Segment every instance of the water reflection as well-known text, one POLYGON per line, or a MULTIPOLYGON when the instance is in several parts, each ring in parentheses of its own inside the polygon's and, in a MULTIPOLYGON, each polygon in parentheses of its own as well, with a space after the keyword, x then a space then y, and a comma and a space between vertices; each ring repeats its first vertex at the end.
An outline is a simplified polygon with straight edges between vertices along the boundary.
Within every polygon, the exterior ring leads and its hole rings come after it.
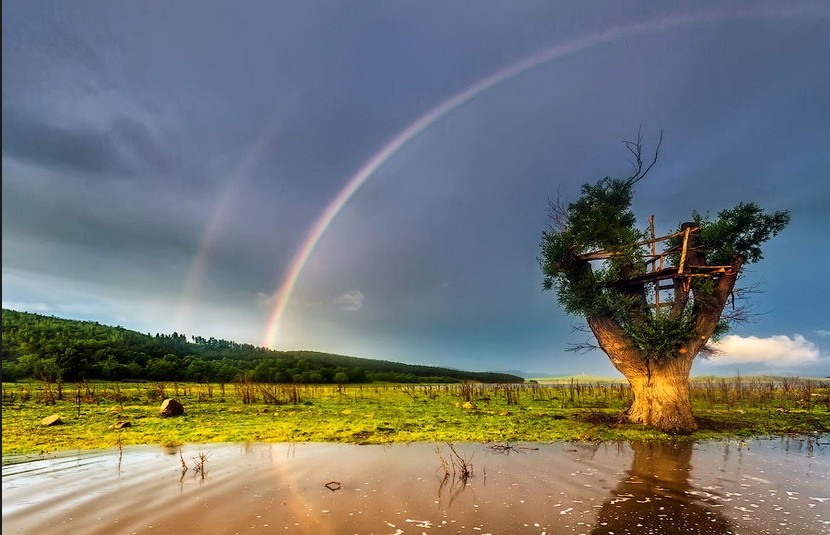
POLYGON ((697 497, 698 493, 690 482, 694 442, 659 443, 655 442, 632 442, 633 458, 631 468, 618 484, 600 510, 593 534, 648 533, 658 534, 691 533, 706 535, 718 535, 735 533, 729 521, 714 508, 697 497))
POLYGON ((89 452, 2 466, 3 532, 44 535, 183 534, 224 533, 322 535, 349 534, 414 535, 442 533, 653 534, 809 533, 830 535, 830 453, 826 438, 816 442, 775 439, 743 442, 541 444, 501 451, 479 444, 434 445, 358 446, 331 444, 279 444, 193 445, 172 449, 125 447, 123 451, 89 452), (465 480, 458 463, 468 463, 471 472, 465 480), (333 492, 330 482, 339 483, 333 492))

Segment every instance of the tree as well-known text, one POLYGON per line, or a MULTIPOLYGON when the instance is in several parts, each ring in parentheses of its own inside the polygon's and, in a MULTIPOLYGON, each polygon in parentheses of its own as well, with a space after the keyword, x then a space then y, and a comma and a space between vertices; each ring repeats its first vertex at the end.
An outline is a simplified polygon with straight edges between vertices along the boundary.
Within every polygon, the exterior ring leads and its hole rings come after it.
POLYGON ((348 383, 349 381, 349 377, 347 373, 343 371, 340 371, 335 374, 334 378, 334 382, 341 384, 348 383))
POLYGON ((693 211, 692 222, 685 223, 666 238, 667 248, 664 255, 654 255, 648 246, 654 244, 645 231, 638 229, 631 205, 635 184, 644 178, 657 160, 660 142, 648 167, 642 161, 642 139, 639 133, 636 141, 623 143, 634 156, 635 174, 625 179, 607 177, 594 184, 583 184, 580 197, 567 205, 558 200, 550 204, 550 226, 542 235, 540 262, 543 274, 543 289, 555 291, 558 302, 567 313, 584 318, 597 343, 575 348, 599 347, 630 383, 635 399, 625 415, 629 422, 644 424, 671 433, 688 433, 698 428, 691 410, 689 376, 694 357, 714 352, 708 341, 714 341, 727 332, 731 324, 746 318, 745 309, 735 308, 736 284, 744 265, 763 259, 760 246, 787 226, 790 218, 788 211, 765 212, 754 203, 744 203, 720 212, 714 220, 693 211), (654 259, 665 259, 664 269, 657 271, 654 259), (723 314, 731 297, 733 309, 723 314), (669 295, 660 303, 661 295, 668 287, 669 295))

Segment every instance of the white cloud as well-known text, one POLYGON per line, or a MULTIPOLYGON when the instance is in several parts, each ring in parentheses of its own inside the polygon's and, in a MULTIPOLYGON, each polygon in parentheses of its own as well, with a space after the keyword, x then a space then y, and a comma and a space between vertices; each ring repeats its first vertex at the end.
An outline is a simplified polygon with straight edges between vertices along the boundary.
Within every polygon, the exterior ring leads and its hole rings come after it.
POLYGON ((69 316, 81 316, 85 315, 92 316, 104 312, 104 307, 89 303, 72 302, 70 303, 48 303, 40 301, 3 301, 1 306, 5 309, 28 312, 44 315, 69 316))
POLYGON ((334 298, 333 303, 344 311, 357 311, 361 309, 365 300, 364 294, 360 290, 355 290, 346 293, 334 298))
POLYGON ((54 308, 46 303, 42 302, 4 301, 2 303, 2 308, 20 311, 25 311, 43 314, 45 314, 53 312, 54 308))
POLYGON ((719 342, 711 344, 720 352, 708 361, 715 365, 742 363, 762 363, 771 366, 785 366, 816 363, 821 357, 820 350, 816 345, 799 334, 795 334, 792 338, 785 335, 777 335, 765 338, 761 338, 753 336, 743 337, 736 335, 728 335, 719 342))
POLYGON ((824 329, 819 329, 814 331, 814 333, 822 337, 826 337, 830 336, 830 330, 824 329))

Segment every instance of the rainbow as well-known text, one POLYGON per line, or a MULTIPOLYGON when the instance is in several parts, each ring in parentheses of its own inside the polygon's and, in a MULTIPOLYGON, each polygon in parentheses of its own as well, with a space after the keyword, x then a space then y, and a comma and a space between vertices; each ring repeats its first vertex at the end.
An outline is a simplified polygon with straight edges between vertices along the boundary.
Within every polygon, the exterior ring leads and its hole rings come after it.
MULTIPOLYGON (((267 347, 273 346, 288 304, 305 265, 328 228, 343 208, 360 188, 381 166, 410 141, 439 120, 484 92, 496 86, 544 64, 584 50, 622 39, 684 27, 751 18, 830 17, 830 10, 823 6, 818 8, 814 6, 794 7, 776 5, 768 8, 764 6, 749 10, 723 10, 707 13, 684 14, 619 26, 577 38, 567 43, 557 45, 507 67, 474 83, 433 108, 403 129, 365 162, 331 201, 306 234, 279 285, 273 293, 276 298, 274 305, 268 318, 262 344, 267 347)), ((213 224, 209 228, 207 234, 214 235, 213 224)))
POLYGON ((175 324, 180 331, 189 331, 187 321, 191 314, 191 309, 197 290, 203 279, 213 245, 217 240, 221 230, 230 217, 230 208, 245 179, 255 168, 260 158, 272 141, 277 131, 277 122, 273 119, 259 134, 255 141, 244 154, 232 171, 225 187, 214 210, 214 215, 210 220, 205 230, 199 247, 186 278, 182 297, 176 317, 175 324))

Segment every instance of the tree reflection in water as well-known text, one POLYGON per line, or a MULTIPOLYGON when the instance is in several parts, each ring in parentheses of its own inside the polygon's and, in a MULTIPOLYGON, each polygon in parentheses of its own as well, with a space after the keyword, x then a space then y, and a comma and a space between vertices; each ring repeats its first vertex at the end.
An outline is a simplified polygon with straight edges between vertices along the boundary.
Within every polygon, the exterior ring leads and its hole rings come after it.
POLYGON ((600 535, 632 533, 641 534, 683 534, 718 535, 735 533, 728 520, 710 506, 700 501, 691 491, 695 490, 689 481, 694 442, 689 441, 671 443, 657 442, 631 442, 634 455, 632 465, 625 478, 615 488, 610 499, 603 504, 599 514, 592 534, 600 535))

